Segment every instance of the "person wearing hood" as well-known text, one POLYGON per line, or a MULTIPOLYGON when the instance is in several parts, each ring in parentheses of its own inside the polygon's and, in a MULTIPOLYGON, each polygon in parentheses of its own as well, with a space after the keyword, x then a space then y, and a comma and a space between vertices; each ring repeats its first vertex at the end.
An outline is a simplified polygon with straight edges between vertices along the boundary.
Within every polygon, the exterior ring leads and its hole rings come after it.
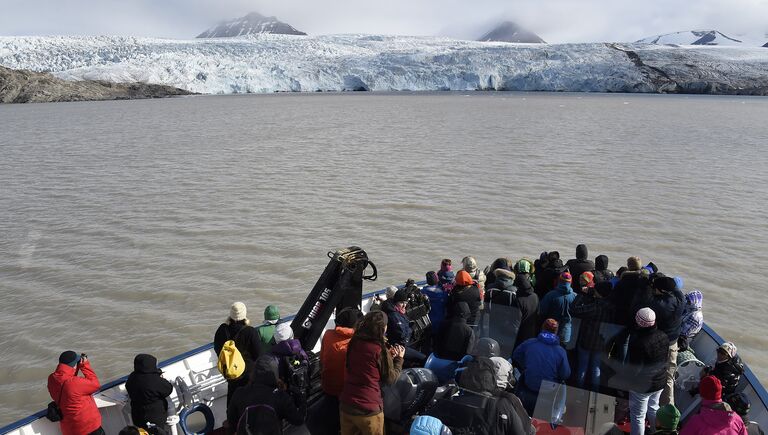
POLYGON ((293 425, 302 425, 305 419, 307 408, 303 395, 299 392, 291 389, 284 391, 278 387, 277 365, 272 357, 264 354, 254 362, 249 384, 237 390, 233 396, 227 408, 228 434, 261 433, 282 434, 283 419, 293 425))
POLYGON ((552 251, 547 254, 546 261, 541 264, 541 267, 536 266, 536 282, 534 288, 536 293, 540 300, 543 300, 546 294, 558 285, 560 276, 563 272, 567 271, 567 267, 564 266, 558 251, 552 251))
POLYGON ((686 299, 678 287, 676 280, 670 277, 661 276, 656 278, 651 282, 654 290, 649 306, 656 314, 657 328, 667 335, 669 342, 667 377, 666 383, 660 401, 661 405, 674 404, 675 375, 677 370, 678 341, 681 331, 682 314, 686 299))
POLYGON ((470 309, 470 316, 467 323, 471 326, 477 325, 477 315, 481 305, 481 297, 479 289, 470 276, 466 271, 462 270, 456 275, 456 284, 449 298, 449 314, 452 315, 455 311, 456 307, 459 302, 466 302, 470 309))
POLYGON ((576 295, 571 288, 572 276, 569 272, 563 272, 560 276, 558 286, 546 294, 540 305, 540 315, 545 318, 551 318, 556 320, 559 325, 559 330, 558 334, 562 344, 570 342, 571 338, 572 320, 570 310, 571 305, 575 299, 576 295))
POLYGON ((646 418, 649 422, 651 428, 655 428, 655 420, 656 412, 659 408, 659 400, 665 385, 669 350, 669 340, 665 333, 656 328, 656 314, 651 308, 645 307, 637 311, 635 318, 636 327, 630 332, 627 356, 627 365, 623 374, 624 378, 629 384, 629 399, 631 434, 644 435, 646 418))
MULTIPOLYGON (((279 309, 274 305, 268 305, 264 311, 264 320, 263 324, 257 327, 256 330, 259 340, 259 355, 264 355, 268 354, 276 343, 274 337, 276 326, 280 319, 279 309)), ((257 354, 254 358, 258 356, 257 354)))
POLYGON ((441 262, 441 266, 437 274, 439 279, 440 285, 445 292, 451 292, 454 286, 455 277, 456 277, 455 273, 453 272, 451 259, 443 259, 441 262))
POLYGON ((147 354, 138 354, 134 359, 134 370, 128 377, 125 387, 130 399, 132 424, 147 430, 150 424, 161 427, 165 427, 168 414, 168 398, 173 391, 173 385, 169 381, 162 377, 162 371, 157 368, 157 360, 154 356, 147 354))
POLYGON ((702 400, 699 413, 690 417, 680 432, 680 435, 747 435, 748 431, 741 417, 733 411, 729 404, 722 401, 722 387, 720 382, 715 376, 706 376, 700 381, 699 392, 702 400))
POLYGON ((595 259, 595 269, 594 273, 595 283, 597 284, 604 281, 611 281, 614 277, 614 273, 608 269, 609 262, 609 258, 605 255, 598 255, 595 259))
POLYGON ((493 261, 491 265, 487 266, 484 271, 486 278, 485 286, 487 288, 495 282, 495 276, 494 272, 498 269, 502 269, 511 270, 512 265, 510 264, 512 263, 510 259, 501 257, 493 261))
POLYGON ((678 346, 681 351, 689 348, 690 343, 701 330, 704 323, 702 307, 703 307, 703 294, 697 290, 693 290, 685 295, 685 304, 683 310, 682 316, 680 337, 678 339, 678 346))
POLYGON ((462 259, 463 270, 470 274, 470 276, 477 284, 481 292, 485 291, 486 274, 478 268, 475 258, 471 256, 467 256, 462 259))
POLYGON ((758 422, 748 420, 751 404, 749 397, 743 392, 727 396, 726 401, 741 418, 747 429, 748 435, 765 435, 758 422))
POLYGON ((514 350, 512 358, 514 364, 521 371, 522 375, 516 386, 516 393, 521 400, 529 415, 533 414, 540 389, 544 380, 555 384, 561 384, 571 376, 571 370, 565 350, 560 344, 558 333, 558 322, 551 318, 544 321, 540 334, 536 338, 532 338, 522 343, 514 350))
POLYGON ((427 285, 420 290, 429 300, 430 309, 428 314, 430 321, 433 334, 437 334, 441 329, 447 314, 446 312, 447 308, 448 295, 439 285, 439 279, 435 271, 426 272, 426 279, 427 285))
POLYGON ((514 285, 517 290, 517 300, 520 311, 520 325, 515 343, 515 347, 526 340, 537 336, 540 323, 538 315, 539 301, 538 297, 534 291, 534 286, 530 278, 532 276, 533 268, 529 261, 523 259, 518 262, 515 267, 516 271, 514 285))
POLYGON ((417 364, 422 364, 427 358, 424 354, 411 347, 411 342, 413 330, 410 324, 410 320, 406 314, 406 310, 408 301, 408 297, 406 289, 400 289, 395 294, 391 300, 386 300, 382 305, 382 310, 387 316, 388 321, 386 335, 389 343, 403 346, 405 349, 405 354, 404 358, 417 364))
POLYGON ((475 337, 473 329, 466 323, 471 313, 468 303, 462 301, 457 304, 454 315, 448 320, 436 337, 434 347, 434 353, 437 358, 447 360, 458 361, 470 352, 475 343, 475 337))
POLYGON ((659 408, 656 414, 656 429, 654 433, 656 435, 678 435, 678 427, 681 416, 680 411, 672 404, 667 404, 659 408))
POLYGON ((387 316, 382 310, 367 313, 360 322, 348 346, 344 386, 340 399, 341 435, 357 434, 364 435, 384 435, 384 428, 383 402, 381 384, 393 384, 400 376, 405 348, 399 345, 388 347, 386 342, 387 316))
POLYGON ((583 273, 588 271, 593 273, 595 270, 595 265, 592 261, 588 259, 588 247, 584 244, 579 244, 576 248, 576 258, 567 261, 566 266, 574 279, 573 286, 574 290, 579 294, 582 290, 580 278, 583 273))
POLYGON ((47 387, 50 396, 57 404, 61 412, 60 430, 63 435, 105 435, 102 425, 101 415, 92 395, 100 389, 100 383, 85 354, 78 354, 70 350, 64 352, 60 355, 56 369, 48 378, 47 387), (78 376, 78 372, 82 372, 83 376, 78 376))
MULTIPOLYGON (((590 378, 592 391, 599 391, 600 383, 602 355, 606 347, 606 343, 601 331, 603 325, 611 322, 614 309, 612 304, 606 297, 609 293, 611 288, 610 283, 604 281, 597 286, 592 282, 586 282, 582 288, 586 292, 577 296, 571 308, 572 317, 581 319, 581 324, 577 341, 578 366, 577 377, 577 385, 582 389, 586 384, 587 374, 590 378)), ((585 272, 582 276, 582 282, 587 281, 583 278, 591 272, 585 272)))
POLYGON ((517 294, 517 289, 514 284, 516 278, 514 272, 504 269, 497 269, 493 272, 496 278, 492 286, 487 289, 485 296, 485 309, 483 314, 488 317, 489 335, 501 342, 502 352, 506 357, 510 356, 515 344, 521 321, 521 314, 517 294))
POLYGON ((217 358, 221 352, 225 342, 233 340, 237 349, 241 354, 246 365, 245 370, 243 375, 236 379, 227 381, 228 388, 227 399, 228 404, 237 388, 247 385, 249 377, 248 374, 253 361, 261 355, 260 341, 255 329, 250 326, 250 322, 247 316, 247 309, 244 303, 240 302, 234 302, 230 308, 229 316, 224 323, 221 324, 217 330, 214 337, 214 348, 217 358))
POLYGON ((704 369, 705 374, 717 377, 721 384, 725 397, 735 393, 741 378, 744 372, 744 367, 740 358, 737 354, 737 348, 732 342, 725 342, 718 348, 716 353, 717 357, 716 362, 713 368, 708 367, 704 369))

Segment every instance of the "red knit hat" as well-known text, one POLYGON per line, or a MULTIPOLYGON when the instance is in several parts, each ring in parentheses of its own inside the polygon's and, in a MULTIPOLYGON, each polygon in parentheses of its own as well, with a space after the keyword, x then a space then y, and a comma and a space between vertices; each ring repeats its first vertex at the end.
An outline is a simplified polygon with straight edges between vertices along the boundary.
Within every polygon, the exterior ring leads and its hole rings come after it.
POLYGON ((564 272, 560 274, 559 279, 562 282, 572 282, 572 275, 568 272, 564 272))
POLYGON ((542 325, 542 331, 550 332, 551 333, 555 334, 558 332, 558 328, 559 326, 557 321, 553 319, 550 318, 545 320, 542 325))
POLYGON ((580 283, 583 289, 584 288, 593 288, 595 285, 594 278, 594 274, 591 272, 587 271, 582 273, 579 279, 580 279, 580 283))
POLYGON ((471 277, 467 271, 461 270, 457 275, 455 281, 457 285, 461 286, 465 286, 472 285, 473 281, 471 277))
POLYGON ((714 376, 710 375, 703 378, 700 383, 699 390, 701 398, 705 400, 718 401, 722 401, 722 386, 720 380, 714 376))

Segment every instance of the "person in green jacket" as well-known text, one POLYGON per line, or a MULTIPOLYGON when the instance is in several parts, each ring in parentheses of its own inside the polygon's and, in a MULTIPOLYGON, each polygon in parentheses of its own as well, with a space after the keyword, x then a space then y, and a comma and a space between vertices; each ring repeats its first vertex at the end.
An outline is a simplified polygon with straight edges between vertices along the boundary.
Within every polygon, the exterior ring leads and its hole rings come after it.
POLYGON ((265 355, 270 353, 273 345, 276 344, 274 336, 276 328, 276 325, 280 319, 279 309, 274 305, 270 305, 265 308, 264 315, 264 323, 256 329, 258 334, 259 339, 260 355, 265 355))

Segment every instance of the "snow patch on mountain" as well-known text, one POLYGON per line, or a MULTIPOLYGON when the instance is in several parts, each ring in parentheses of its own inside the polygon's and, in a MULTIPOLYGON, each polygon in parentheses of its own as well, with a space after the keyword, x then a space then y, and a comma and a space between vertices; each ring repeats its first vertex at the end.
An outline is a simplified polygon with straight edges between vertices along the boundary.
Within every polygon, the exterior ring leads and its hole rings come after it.
POLYGON ((464 41, 444 38, 367 35, 297 36, 260 34, 236 38, 181 40, 123 37, 0 37, 0 64, 10 68, 52 72, 58 77, 70 80, 104 80, 114 82, 139 82, 164 84, 200 93, 215 94, 256 92, 369 90, 374 91, 499 90, 547 91, 756 93, 768 92, 768 51, 762 48, 710 47, 676 47, 642 44, 518 44, 464 41))
POLYGON ((234 37, 252 34, 277 34, 300 35, 307 35, 286 23, 280 21, 275 17, 266 17, 258 13, 253 12, 245 16, 221 23, 209 29, 197 36, 197 38, 211 38, 234 37))
POLYGON ((663 44, 682 45, 739 46, 760 46, 764 43, 759 39, 745 35, 733 36, 726 35, 716 30, 690 30, 652 36, 638 40, 636 43, 663 44))

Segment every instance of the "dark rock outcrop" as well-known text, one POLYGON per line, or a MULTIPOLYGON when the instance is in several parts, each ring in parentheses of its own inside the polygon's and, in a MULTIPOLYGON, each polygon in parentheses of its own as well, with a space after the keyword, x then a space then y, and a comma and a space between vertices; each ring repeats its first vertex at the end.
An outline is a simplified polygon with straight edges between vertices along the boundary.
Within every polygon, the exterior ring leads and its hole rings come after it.
POLYGON ((216 26, 209 29, 197 36, 197 38, 216 38, 241 36, 251 34, 260 34, 264 33, 275 34, 302 35, 306 35, 306 33, 300 31, 288 24, 280 21, 275 17, 266 17, 258 13, 253 12, 243 17, 238 18, 221 23, 216 26))
POLYGON ((157 98, 191 94, 190 92, 170 86, 141 83, 113 83, 102 81, 67 81, 59 79, 50 74, 21 70, 14 70, 0 66, 0 103, 58 102, 104 100, 135 99, 157 98))
POLYGON ((545 41, 533 32, 523 28, 515 23, 509 21, 505 21, 495 27, 477 40, 486 42, 491 41, 517 43, 545 43, 545 41))

